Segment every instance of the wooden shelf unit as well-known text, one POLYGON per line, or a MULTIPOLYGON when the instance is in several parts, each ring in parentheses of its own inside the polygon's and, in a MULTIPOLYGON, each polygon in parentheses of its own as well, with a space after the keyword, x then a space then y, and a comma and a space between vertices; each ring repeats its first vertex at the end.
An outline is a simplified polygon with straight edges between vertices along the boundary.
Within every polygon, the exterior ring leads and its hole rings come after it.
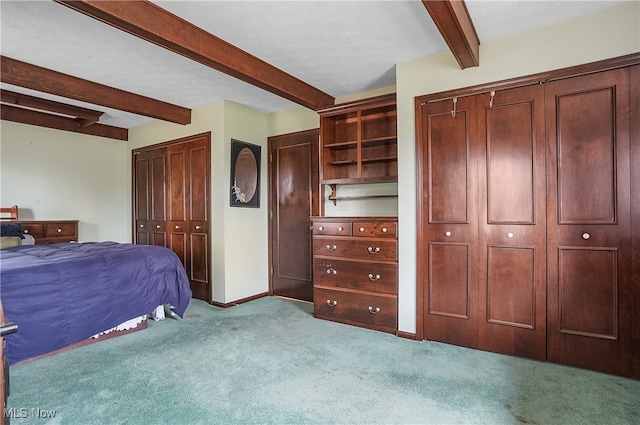
POLYGON ((395 93, 330 107, 318 111, 321 119, 321 181, 325 184, 347 184, 397 181, 397 118, 395 93))

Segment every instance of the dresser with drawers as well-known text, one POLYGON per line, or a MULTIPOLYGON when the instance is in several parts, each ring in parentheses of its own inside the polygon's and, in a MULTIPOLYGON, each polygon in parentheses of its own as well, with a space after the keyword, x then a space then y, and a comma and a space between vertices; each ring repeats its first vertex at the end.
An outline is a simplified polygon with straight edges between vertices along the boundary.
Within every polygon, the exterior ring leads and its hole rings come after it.
POLYGON ((62 220, 50 221, 17 221, 20 226, 23 233, 33 236, 36 244, 40 245, 67 242, 78 242, 78 220, 62 220))
POLYGON ((314 317, 386 332, 395 333, 397 329, 397 217, 311 217, 313 234, 314 317))

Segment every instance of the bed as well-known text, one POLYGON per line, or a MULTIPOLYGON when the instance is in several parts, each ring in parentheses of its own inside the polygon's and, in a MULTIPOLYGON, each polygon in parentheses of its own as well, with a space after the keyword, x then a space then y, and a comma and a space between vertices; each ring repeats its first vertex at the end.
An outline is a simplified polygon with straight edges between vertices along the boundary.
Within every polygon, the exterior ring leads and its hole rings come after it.
POLYGON ((170 313, 182 317, 192 295, 184 268, 176 254, 164 247, 111 242, 86 242, 46 245, 19 245, 0 250, 0 295, 6 316, 18 325, 18 332, 7 338, 6 354, 11 365, 68 347, 108 331, 134 326, 147 315, 162 308, 170 308, 170 313))

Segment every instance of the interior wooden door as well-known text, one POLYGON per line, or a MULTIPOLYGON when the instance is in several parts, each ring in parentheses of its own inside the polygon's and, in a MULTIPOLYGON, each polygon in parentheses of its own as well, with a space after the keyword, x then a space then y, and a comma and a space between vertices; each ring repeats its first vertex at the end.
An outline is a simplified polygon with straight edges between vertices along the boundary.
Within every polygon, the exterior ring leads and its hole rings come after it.
POLYGON ((269 138, 269 152, 270 164, 269 175, 270 185, 269 198, 271 223, 270 228, 270 254, 272 266, 270 284, 272 294, 313 302, 312 257, 311 227, 310 216, 319 215, 319 183, 318 156, 319 130, 311 130, 269 138))
POLYGON ((478 348, 496 352, 544 360, 546 356, 546 212, 544 90, 542 85, 495 91, 493 98, 489 93, 478 95, 479 180, 480 204, 479 263, 479 327, 478 348))
POLYGON ((632 306, 630 208, 629 81, 627 68, 548 83, 546 87, 548 174, 548 360, 555 362, 621 375, 632 375, 632 306))
POLYGON ((633 320, 634 372, 634 378, 640 379, 640 65, 636 65, 629 68, 630 78, 630 112, 631 186, 632 258, 632 286, 634 311, 632 313, 633 320))
POLYGON ((138 244, 167 246, 165 196, 166 166, 166 147, 134 152, 134 180, 133 184, 134 200, 134 242, 138 244))
POLYGON ((210 254, 209 221, 210 165, 210 137, 208 133, 189 138, 168 146, 167 153, 169 166, 167 179, 168 189, 168 219, 167 223, 169 238, 169 247, 181 258, 190 281, 190 285, 194 298, 211 301, 211 289, 209 260, 210 254))
POLYGON ((478 308, 478 202, 476 119, 475 96, 456 99, 427 103, 422 106, 422 141, 420 163, 421 167, 422 201, 421 231, 418 241, 418 261, 421 265, 419 276, 424 293, 423 334, 426 339, 477 348, 478 308))

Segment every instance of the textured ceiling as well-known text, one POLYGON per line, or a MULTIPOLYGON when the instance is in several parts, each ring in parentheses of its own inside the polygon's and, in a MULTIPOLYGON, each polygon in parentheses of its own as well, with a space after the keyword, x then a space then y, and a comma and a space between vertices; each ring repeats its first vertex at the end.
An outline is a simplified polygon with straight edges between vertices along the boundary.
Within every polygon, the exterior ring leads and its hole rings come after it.
MULTIPOLYGON (((395 64, 448 50, 421 1, 308 1, 155 1, 158 5, 234 45, 335 97, 340 97, 395 84, 395 64)), ((51 1, 2 1, 0 5, 0 53, 5 56, 188 108, 194 108, 225 99, 265 112, 271 112, 294 107, 293 103, 121 31, 51 1)), ((546 25, 615 5, 617 1, 503 1, 467 0, 467 5, 481 42, 534 27, 546 25)), ((100 123, 129 128, 148 122, 148 118, 2 84, 3 88, 104 111, 100 123)))

